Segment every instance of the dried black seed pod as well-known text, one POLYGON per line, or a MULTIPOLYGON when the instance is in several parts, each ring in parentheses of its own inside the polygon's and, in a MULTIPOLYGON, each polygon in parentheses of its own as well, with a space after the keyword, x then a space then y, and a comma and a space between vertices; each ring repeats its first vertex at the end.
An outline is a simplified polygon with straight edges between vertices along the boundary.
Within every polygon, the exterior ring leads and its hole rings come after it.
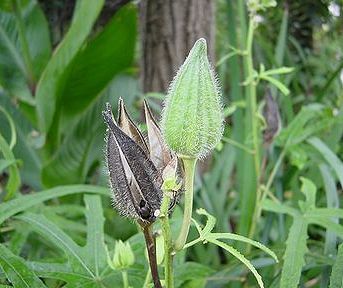
POLYGON ((106 149, 106 159, 109 176, 110 185, 113 193, 114 205, 121 215, 127 217, 137 220, 142 224, 146 224, 154 222, 159 215, 163 194, 161 188, 167 170, 169 176, 174 168, 175 173, 180 170, 177 166, 177 157, 165 146, 158 126, 153 118, 149 108, 146 102, 144 104, 148 133, 148 145, 143 136, 126 111, 123 101, 119 99, 119 110, 118 123, 114 120, 110 104, 106 104, 106 108, 103 112, 104 119, 107 126, 106 149))

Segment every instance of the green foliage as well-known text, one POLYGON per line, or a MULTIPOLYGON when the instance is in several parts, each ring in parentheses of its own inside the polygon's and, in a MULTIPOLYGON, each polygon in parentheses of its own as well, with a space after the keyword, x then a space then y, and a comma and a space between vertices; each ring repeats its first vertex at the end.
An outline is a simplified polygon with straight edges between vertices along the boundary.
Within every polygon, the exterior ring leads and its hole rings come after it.
MULTIPOLYGON (((243 1, 217 0, 216 5, 216 71, 222 87, 221 95, 225 120, 224 135, 210 159, 204 159, 195 172, 193 207, 204 221, 193 221, 185 247, 176 253, 169 251, 173 261, 174 288, 265 287, 297 287, 342 288, 343 235, 342 220, 343 153, 342 36, 342 17, 333 16, 336 8, 342 13, 342 3, 335 1, 298 1, 294 2, 262 0, 243 1), (277 116, 271 123, 264 112, 269 95, 274 98, 277 116), (276 127, 273 139, 266 140, 266 132, 276 127)), ((123 98, 135 123, 141 123, 140 110, 144 96, 158 116, 162 110, 159 101, 164 100, 166 91, 152 91, 144 95, 139 87, 138 67, 142 57, 137 32, 142 29, 136 3, 126 4, 110 16, 106 1, 71 1, 1 0, 0 8, 0 287, 67 287, 124 287, 125 273, 132 288, 153 287, 143 236, 136 226, 119 217, 111 207, 103 158, 105 128, 101 116, 105 103, 110 102, 115 110, 119 97, 123 98), (108 264, 108 255, 114 256, 116 239, 131 247, 130 266, 122 270, 108 264), (51 39, 62 39, 52 45, 51 39)), ((175 248, 175 237, 181 226, 181 211, 177 205, 169 221, 170 247, 175 248)), ((196 112, 180 118, 181 110, 172 121, 178 121, 180 132, 191 120, 198 121, 206 128, 205 117, 221 117, 204 113, 195 120, 196 112)), ((189 101, 197 78, 193 72, 186 74, 185 102, 189 101)), ((159 273, 163 284, 166 254, 159 243, 158 254, 159 273)), ((172 186, 167 180, 163 188, 168 191, 183 184, 181 176, 172 186)), ((158 220, 151 232, 158 234, 166 227, 158 220)), ((209 135, 201 131, 201 142, 209 135)), ((160 235, 156 242, 166 242, 160 235)), ((204 19, 195 19, 197 25, 204 19)), ((191 129, 189 134, 200 132, 191 129)), ((183 206, 183 194, 179 204, 183 206)))

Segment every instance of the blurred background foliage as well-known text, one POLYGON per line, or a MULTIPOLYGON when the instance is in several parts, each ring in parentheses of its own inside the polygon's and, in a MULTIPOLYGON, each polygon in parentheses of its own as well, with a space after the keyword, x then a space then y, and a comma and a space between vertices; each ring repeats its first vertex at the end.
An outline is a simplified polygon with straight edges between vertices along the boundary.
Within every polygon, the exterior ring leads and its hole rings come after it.
MULTIPOLYGON (((211 2, 213 11, 203 20, 200 7, 191 7, 188 13, 200 16, 182 26, 177 16, 170 20, 160 1, 71 1, 1 0, 0 6, 0 219, 2 223, 0 238, 0 287, 48 287, 121 287, 120 272, 108 270, 102 237, 112 252, 115 239, 129 240, 136 256, 136 263, 129 271, 130 284, 142 288, 147 269, 142 238, 133 224, 117 215, 112 209, 106 188, 107 184, 103 155, 105 129, 101 115, 105 102, 110 101, 115 108, 119 97, 123 98, 135 121, 142 124, 142 99, 147 99, 156 115, 160 113, 164 90, 194 42, 183 40, 206 36, 210 48, 209 52, 221 86, 226 118, 225 136, 212 155, 201 163, 196 178, 195 207, 203 207, 217 218, 217 230, 247 235, 265 244, 277 253, 281 263, 276 264, 262 253, 245 246, 238 246, 258 269, 268 287, 286 287, 281 277, 287 242, 296 247, 297 242, 289 237, 292 217, 272 212, 282 212, 266 202, 259 203, 265 210, 260 218, 254 218, 257 191, 264 188, 275 202, 304 212, 297 204, 302 199, 300 176, 309 179, 316 185, 316 207, 339 208, 342 204, 343 168, 343 3, 339 0, 279 0, 276 7, 258 13, 255 17, 258 24, 254 34, 253 57, 255 69, 293 67, 292 73, 276 75, 275 79, 285 87, 260 79, 257 88, 257 110, 251 115, 245 89, 246 73, 241 54, 245 46, 248 18, 245 1, 216 0, 211 2), (261 153, 260 176, 255 175, 253 161, 252 132, 246 121, 257 113, 258 135, 261 153), (150 87, 145 78, 155 74, 149 72, 149 67, 167 67, 167 79, 150 87), (211 29, 204 31, 195 24, 204 20, 211 29), (169 27, 186 30, 182 37, 176 32, 169 34, 169 27), (149 26, 160 25, 163 32, 160 39, 158 33, 149 26), (167 59, 167 54, 173 55, 180 51, 175 60, 167 59), (18 274, 12 273, 11 267, 17 267, 18 274), (283 95, 282 88, 290 92, 283 95), (155 24, 154 17, 161 17, 155 24)), ((197 245, 176 258, 176 287, 256 287, 254 279, 241 264, 219 249, 209 245, 197 245)), ((309 226, 305 235, 304 262, 294 263, 302 269, 299 287, 329 287, 331 268, 335 264, 338 246, 342 241, 343 229, 337 215, 330 215, 334 226, 317 222, 309 226)), ((172 11, 176 12, 185 5, 203 5, 184 0, 174 2, 172 11)), ((181 215, 178 209, 173 217, 176 227, 181 215)), ((339 251, 337 261, 343 261, 343 251, 339 251)), ((343 276, 336 268, 335 277, 343 276)), ((190 237, 196 237, 193 230, 190 237)))

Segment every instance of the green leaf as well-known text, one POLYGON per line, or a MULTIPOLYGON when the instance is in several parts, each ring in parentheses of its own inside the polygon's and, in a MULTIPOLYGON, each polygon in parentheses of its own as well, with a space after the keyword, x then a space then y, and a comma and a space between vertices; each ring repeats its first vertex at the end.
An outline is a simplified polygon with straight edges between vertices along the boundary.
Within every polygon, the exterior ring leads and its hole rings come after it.
POLYGON ((63 86, 66 79, 66 69, 80 50, 94 23, 104 3, 104 0, 94 1, 85 1, 79 0, 76 5, 74 12, 73 19, 69 30, 64 38, 57 48, 53 56, 47 65, 37 86, 36 98, 38 119, 40 128, 44 132, 48 132, 51 126, 55 112, 57 100, 59 96, 60 91, 63 86))
POLYGON ((284 256, 283 255, 284 262, 281 275, 280 288, 298 287, 301 275, 302 267, 304 266, 305 262, 304 256, 307 251, 306 241, 308 237, 307 232, 308 225, 306 221, 303 216, 294 217, 293 223, 290 229, 288 237, 286 243, 286 250, 284 256))
POLYGON ((331 150, 323 141, 316 137, 312 137, 306 141, 313 146, 323 157, 327 162, 334 170, 340 182, 342 187, 343 187, 343 163, 331 150))
POLYGON ((96 277, 91 269, 81 253, 81 248, 65 233, 58 227, 44 216, 31 213, 26 213, 23 215, 17 216, 16 218, 25 222, 30 225, 33 230, 48 240, 58 248, 64 251, 66 255, 67 255, 72 267, 77 271, 81 266, 84 271, 84 273, 93 278, 96 277))
POLYGON ((72 271, 70 265, 63 263, 64 264, 58 263, 49 263, 31 262, 27 262, 28 266, 40 277, 43 277, 55 279, 59 279, 68 283, 78 283, 82 282, 85 283, 93 279, 82 273, 82 271, 72 271))
POLYGON ((74 59, 68 69, 69 73, 61 93, 62 113, 70 117, 86 109, 90 104, 109 83, 117 73, 130 66, 133 62, 136 39, 136 5, 127 5, 116 13, 114 16, 101 32, 82 49, 74 59))
POLYGON ((12 283, 14 287, 21 288, 39 288, 46 287, 44 284, 26 264, 22 258, 15 255, 8 249, 4 245, 0 244, 0 265, 5 273, 8 280, 12 283))
POLYGON ((285 205, 273 202, 273 201, 268 199, 264 199, 261 204, 262 208, 267 211, 278 213, 281 213, 290 215, 294 217, 296 217, 300 216, 300 215, 299 211, 291 207, 289 207, 285 205))
POLYGON ((295 145, 305 140, 309 137, 316 133, 317 133, 333 124, 336 119, 331 115, 328 116, 325 112, 323 106, 315 103, 316 104, 311 104, 304 107, 301 110, 286 128, 283 129, 277 138, 276 143, 283 146, 288 148, 293 145, 295 145))
POLYGON ((280 90, 283 94, 287 96, 290 92, 288 88, 281 82, 277 79, 263 74, 259 76, 261 77, 260 78, 267 81, 271 83, 280 90))
MULTIPOLYGON (((36 129, 30 124, 30 122, 19 110, 8 95, 0 93, 0 104, 7 112, 12 117, 17 135, 16 144, 12 150, 14 155, 24 163, 20 168, 20 173, 22 182, 30 186, 34 189, 40 189, 40 171, 41 161, 36 148, 37 148, 34 144, 35 137, 34 137, 32 132, 36 129)), ((13 138, 13 131, 10 126, 0 117, 0 129, 6 139, 13 138)))
POLYGON ((104 241, 104 223, 105 219, 103 213, 100 196, 96 195, 85 195, 86 212, 87 224, 87 245, 83 248, 85 251, 85 255, 88 259, 90 266, 95 273, 96 277, 100 277, 100 273, 107 265, 107 255, 105 246, 104 241))
MULTIPOLYGON (((6 194, 4 198, 7 200, 13 197, 18 189, 21 183, 18 167, 15 163, 9 167, 9 178, 5 188, 6 194)), ((0 132, 0 150, 4 156, 5 160, 12 162, 14 161, 16 163, 16 160, 11 150, 10 146, 9 146, 4 138, 0 132)))
POLYGON ((243 236, 231 233, 211 233, 210 238, 212 237, 215 239, 227 239, 244 242, 249 244, 260 249, 271 256, 277 263, 278 261, 278 259, 275 253, 267 247, 264 245, 256 241, 255 241, 243 236))
POLYGON ((201 280, 200 283, 203 283, 207 277, 213 274, 214 270, 211 268, 207 266, 198 263, 190 262, 186 262, 179 265, 178 264, 175 268, 175 276, 174 274, 175 282, 175 287, 180 287, 180 285, 182 285, 181 287, 187 288, 194 287, 202 287, 204 286, 192 286, 191 283, 194 285, 194 280, 201 280))
POLYGON ((218 240, 212 239, 208 239, 209 241, 210 242, 222 248, 227 251, 235 257, 240 261, 252 272, 255 277, 257 281, 259 286, 262 288, 264 287, 264 285, 261 277, 255 268, 250 262, 249 260, 244 257, 241 253, 234 248, 225 243, 218 240))
POLYGON ((108 189, 104 187, 88 185, 72 185, 68 186, 61 186, 50 189, 37 192, 33 194, 14 199, 6 203, 0 204, 0 224, 8 218, 33 206, 39 204, 43 202, 51 199, 73 194, 80 193, 92 193, 106 195, 110 196, 108 189))
POLYGON ((310 180, 306 178, 302 177, 300 177, 301 183, 302 181, 301 191, 305 196, 306 197, 306 201, 305 202, 301 201, 299 201, 299 204, 303 212, 306 212, 311 210, 315 208, 316 195, 316 191, 317 189, 313 182, 310 180))
POLYGON ((343 226, 334 222, 330 219, 315 217, 305 215, 308 222, 308 223, 315 224, 316 224, 323 227, 328 230, 334 232, 338 236, 343 239, 343 226))
POLYGON ((34 104, 34 99, 32 98, 31 91, 45 66, 51 54, 51 48, 48 25, 44 15, 36 0, 28 1, 11 1, 11 13, 0 12, 0 78, 0 83, 4 88, 8 90, 10 94, 29 104, 34 104))
POLYGON ((322 218, 328 218, 326 219, 335 218, 343 218, 343 209, 333 208, 317 208, 313 210, 306 213, 306 217, 317 218, 315 217, 322 218))
POLYGON ((266 76, 275 75, 286 74, 291 72, 294 71, 294 67, 281 67, 279 68, 267 70, 263 72, 263 75, 268 75, 266 76))
POLYGON ((330 284, 329 288, 342 288, 343 286, 343 244, 340 244, 339 249, 338 247, 338 252, 335 263, 333 266, 331 275, 330 280, 330 284))

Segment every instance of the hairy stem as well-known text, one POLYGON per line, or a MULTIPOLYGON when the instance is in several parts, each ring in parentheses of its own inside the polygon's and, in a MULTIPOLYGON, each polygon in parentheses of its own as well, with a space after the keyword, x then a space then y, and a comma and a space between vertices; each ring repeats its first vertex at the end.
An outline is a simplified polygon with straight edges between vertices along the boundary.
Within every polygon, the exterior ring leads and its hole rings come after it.
POLYGON ((161 207, 161 224, 164 241, 164 260, 165 282, 165 287, 168 288, 173 288, 174 286, 173 275, 173 249, 171 233, 168 214, 168 210, 170 202, 170 197, 166 194, 169 192, 165 191, 165 195, 164 195, 161 207))
POLYGON ((194 176, 195 172, 196 158, 190 158, 185 156, 181 157, 183 161, 185 172, 185 194, 184 211, 183 220, 180 232, 174 247, 176 251, 181 250, 184 246, 186 242, 191 222, 192 211, 193 201, 193 188, 194 176))
POLYGON ((152 229, 150 225, 143 227, 143 232, 145 239, 146 244, 148 253, 151 274, 155 288, 162 288, 159 277, 157 264, 156 255, 156 249, 155 240, 152 233, 152 229))

